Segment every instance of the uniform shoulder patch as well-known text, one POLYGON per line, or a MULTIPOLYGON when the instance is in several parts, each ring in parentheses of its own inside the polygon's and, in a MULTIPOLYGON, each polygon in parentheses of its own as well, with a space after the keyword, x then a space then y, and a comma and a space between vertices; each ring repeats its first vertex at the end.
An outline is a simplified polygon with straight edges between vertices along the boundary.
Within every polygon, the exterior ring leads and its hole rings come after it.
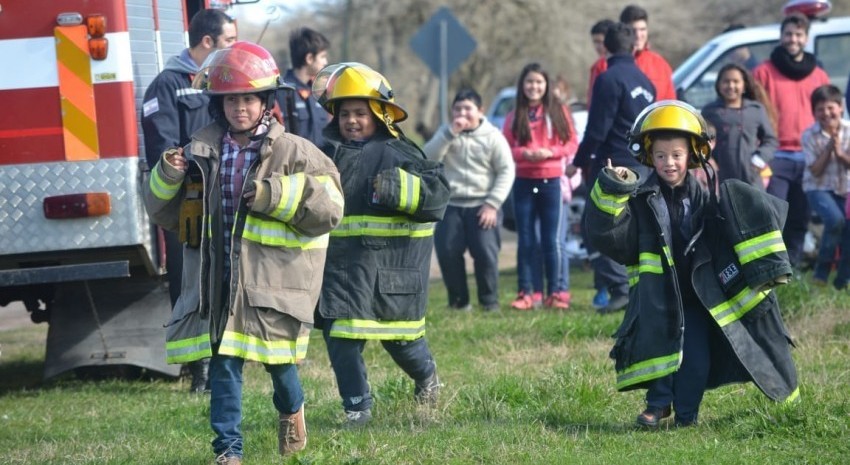
POLYGON ((148 117, 154 113, 158 112, 159 108, 158 104, 158 100, 155 96, 154 98, 143 103, 143 116, 148 117))

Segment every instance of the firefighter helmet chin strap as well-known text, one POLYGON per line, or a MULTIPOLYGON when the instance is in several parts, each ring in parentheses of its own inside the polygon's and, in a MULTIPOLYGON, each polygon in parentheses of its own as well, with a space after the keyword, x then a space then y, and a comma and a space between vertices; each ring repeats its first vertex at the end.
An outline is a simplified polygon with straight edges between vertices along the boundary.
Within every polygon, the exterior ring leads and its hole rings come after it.
POLYGON ((707 216, 719 219, 725 219, 720 215, 719 204, 717 194, 716 173, 713 167, 708 162, 708 158, 699 153, 696 156, 700 161, 702 168, 705 173, 710 197, 707 213, 707 216))

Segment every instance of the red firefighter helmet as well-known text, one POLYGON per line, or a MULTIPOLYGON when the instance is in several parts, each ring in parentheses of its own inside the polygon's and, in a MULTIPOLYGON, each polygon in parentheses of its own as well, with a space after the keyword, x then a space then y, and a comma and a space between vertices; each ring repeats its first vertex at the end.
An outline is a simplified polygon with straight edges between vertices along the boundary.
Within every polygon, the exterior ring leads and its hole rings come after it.
POLYGON ((214 51, 205 61, 193 83, 193 87, 200 89, 211 95, 253 93, 278 89, 280 80, 280 73, 273 57, 266 49, 259 45, 245 41, 237 41, 231 47, 214 51))

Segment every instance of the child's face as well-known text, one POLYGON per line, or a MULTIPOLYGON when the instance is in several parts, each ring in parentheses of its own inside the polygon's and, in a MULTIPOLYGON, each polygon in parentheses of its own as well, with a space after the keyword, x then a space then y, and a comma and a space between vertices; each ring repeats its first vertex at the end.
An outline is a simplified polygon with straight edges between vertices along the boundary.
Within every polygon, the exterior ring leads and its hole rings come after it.
POLYGON ((226 119, 235 132, 240 132, 248 130, 254 127, 257 123, 262 115, 265 108, 259 97, 255 94, 233 94, 224 96, 223 107, 226 119))
POLYGON ((452 106, 452 119, 463 118, 468 122, 467 128, 472 129, 476 128, 479 126, 482 114, 480 109, 473 101, 466 99, 468 100, 462 100, 455 102, 452 106))
POLYGON ((338 118, 340 132, 345 139, 350 141, 355 140, 359 141, 366 140, 373 136, 376 131, 376 122, 366 100, 354 99, 345 99, 340 105, 338 118))
POLYGON ((816 120, 824 131, 831 132, 840 127, 840 123, 843 113, 843 104, 832 101, 823 101, 817 103, 814 107, 814 115, 816 120))
POLYGON ((540 73, 531 71, 527 73, 523 81, 523 91, 530 104, 536 105, 541 103, 547 89, 546 81, 544 75, 540 73))
POLYGON ((687 139, 683 137, 675 137, 668 139, 657 139, 652 143, 651 150, 653 165, 658 176, 667 184, 671 187, 675 187, 682 184, 687 174, 687 168, 690 152, 687 139))
POLYGON ((740 71, 736 69, 729 69, 720 76, 719 90, 722 98, 726 102, 740 102, 742 98, 744 90, 744 80, 740 71))

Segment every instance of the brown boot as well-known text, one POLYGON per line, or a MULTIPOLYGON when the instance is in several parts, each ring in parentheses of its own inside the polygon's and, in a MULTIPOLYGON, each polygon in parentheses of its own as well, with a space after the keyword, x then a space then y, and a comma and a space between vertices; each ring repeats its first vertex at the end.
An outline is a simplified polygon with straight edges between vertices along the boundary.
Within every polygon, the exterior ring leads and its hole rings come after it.
POLYGON ((296 412, 292 414, 279 414, 279 430, 278 434, 279 444, 279 451, 281 455, 288 455, 302 450, 306 447, 307 439, 306 425, 304 417, 304 405, 302 404, 301 408, 296 412))

